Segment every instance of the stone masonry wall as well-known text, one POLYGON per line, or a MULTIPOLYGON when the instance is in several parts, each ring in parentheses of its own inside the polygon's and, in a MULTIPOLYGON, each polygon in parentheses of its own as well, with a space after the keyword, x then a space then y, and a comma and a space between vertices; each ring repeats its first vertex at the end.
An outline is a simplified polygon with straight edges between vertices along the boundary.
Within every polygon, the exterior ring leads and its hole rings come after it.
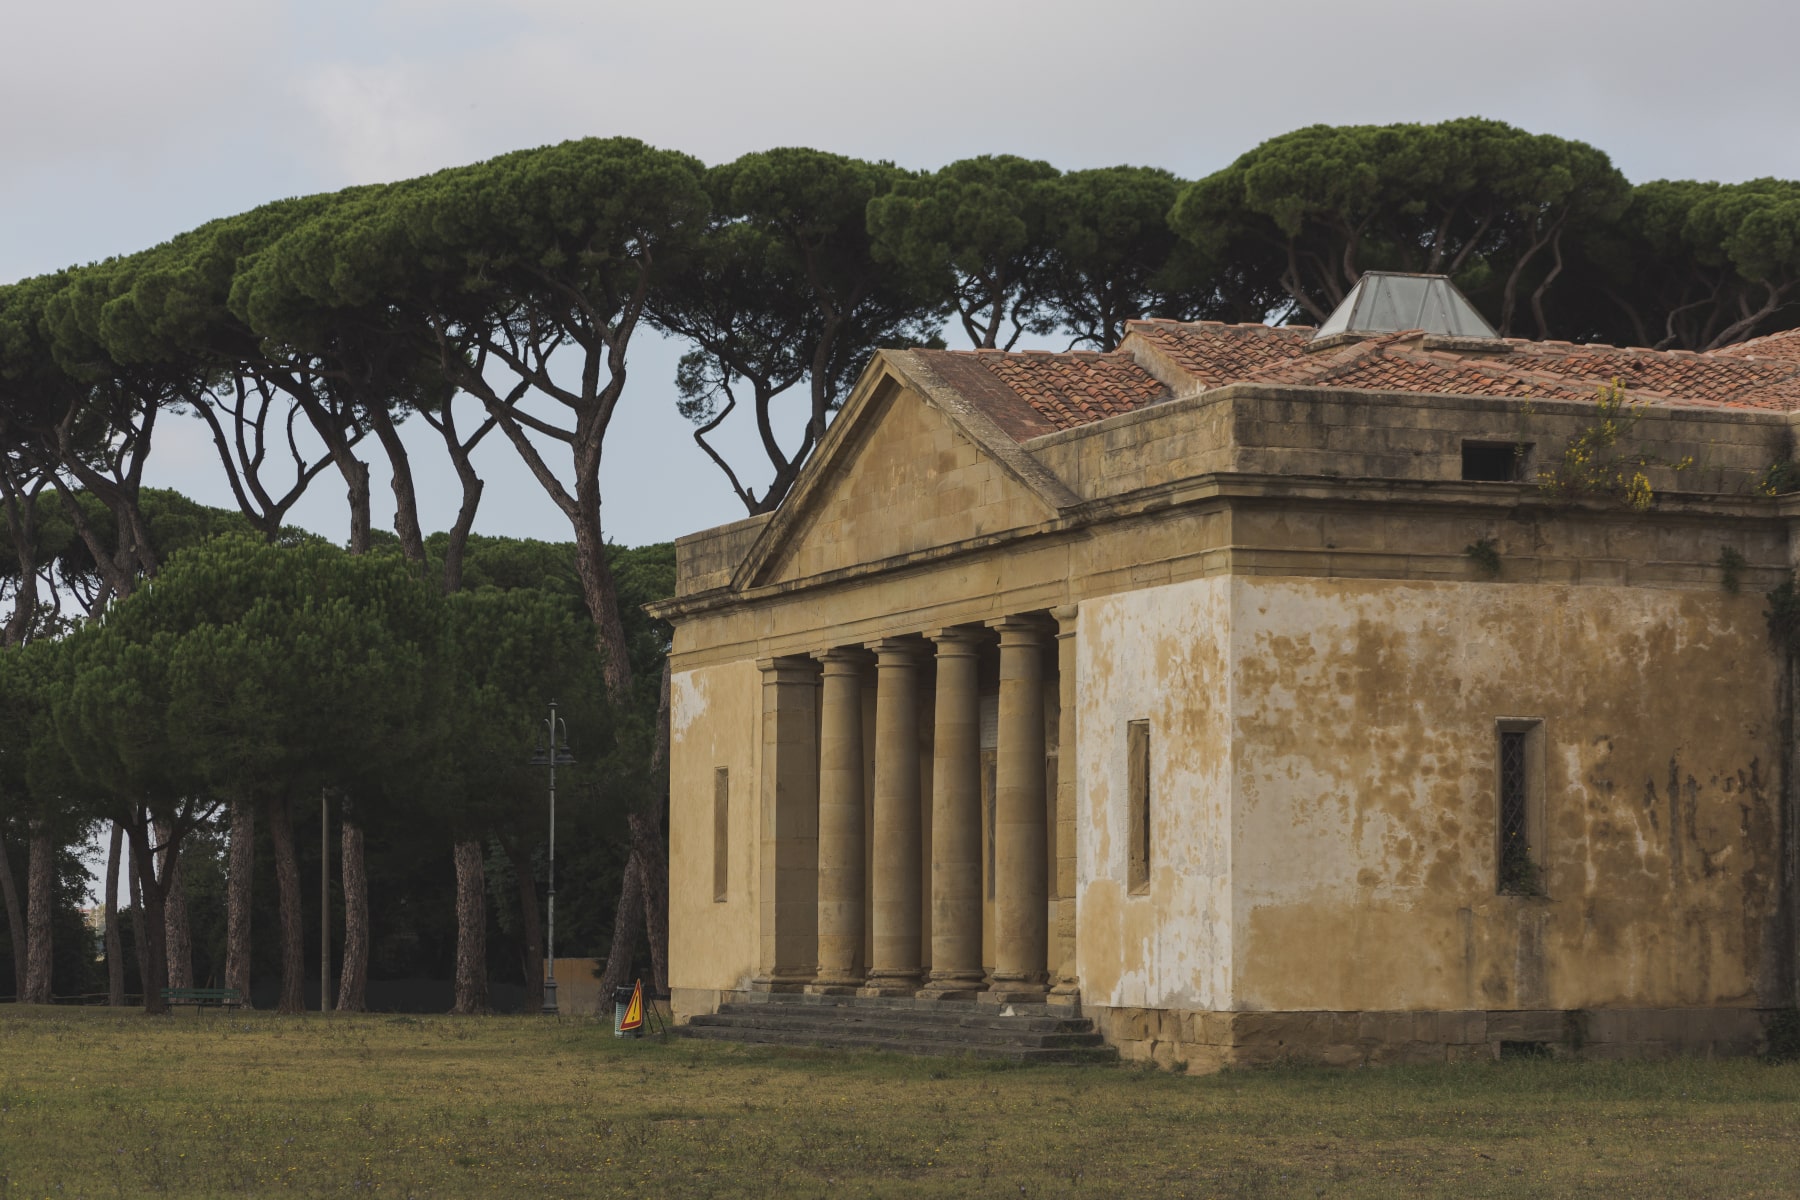
POLYGON ((1386 1064, 1488 1061, 1513 1053, 1592 1059, 1744 1056, 1760 1052, 1769 1011, 1750 1008, 1670 1008, 1666 1009, 1232 1012, 1087 1007, 1083 1011, 1126 1061, 1197 1073, 1244 1067, 1311 1064, 1349 1067, 1386 1064))
MULTIPOLYGON (((1234 385, 1032 440, 1025 446, 1081 496, 1098 499, 1214 473, 1460 482, 1464 440, 1530 445, 1527 478, 1556 464, 1568 442, 1594 424, 1594 406, 1561 402, 1385 393, 1347 393, 1316 389, 1234 385)), ((1648 475, 1656 490, 1749 496, 1762 472, 1785 454, 1790 423, 1785 413, 1647 404, 1617 450, 1644 453, 1665 465, 1692 459, 1688 468, 1654 467, 1648 475)))

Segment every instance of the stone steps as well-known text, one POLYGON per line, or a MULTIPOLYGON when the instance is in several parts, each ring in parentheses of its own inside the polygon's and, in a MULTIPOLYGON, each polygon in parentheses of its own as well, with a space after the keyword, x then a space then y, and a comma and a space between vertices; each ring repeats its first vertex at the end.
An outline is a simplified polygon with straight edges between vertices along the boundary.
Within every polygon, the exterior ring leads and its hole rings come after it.
POLYGON ((925 1001, 901 997, 775 995, 725 1003, 717 1013, 697 1015, 676 1031, 689 1038, 763 1044, 986 1058, 1022 1063, 1117 1062, 1117 1050, 1105 1044, 1088 1019, 1071 1015, 1069 1009, 1040 1004, 1001 1006, 965 1001, 925 1001))
MULTIPOLYGON (((845 1014, 831 1017, 763 1012, 747 1013, 737 1012, 694 1017, 690 1027, 726 1029, 749 1028, 788 1032, 826 1031, 840 1035, 871 1036, 889 1040, 932 1041, 960 1041, 972 1044, 1009 1046, 1027 1043, 1042 1049, 1102 1045, 1099 1035, 1085 1028, 1011 1029, 1002 1024, 986 1025, 923 1021, 845 1014)), ((1087 1022, 1071 1022, 1062 1024, 1085 1026, 1087 1022)))
POLYGON ((1006 1031, 1013 1034, 1089 1034, 1093 1023, 1086 1018, 1042 1015, 999 1015, 995 1013, 938 1012, 855 1006, 807 1007, 780 1005, 727 1003, 714 1016, 744 1017, 806 1023, 828 1020, 854 1024, 890 1023, 919 1028, 945 1028, 975 1031, 1006 1031))

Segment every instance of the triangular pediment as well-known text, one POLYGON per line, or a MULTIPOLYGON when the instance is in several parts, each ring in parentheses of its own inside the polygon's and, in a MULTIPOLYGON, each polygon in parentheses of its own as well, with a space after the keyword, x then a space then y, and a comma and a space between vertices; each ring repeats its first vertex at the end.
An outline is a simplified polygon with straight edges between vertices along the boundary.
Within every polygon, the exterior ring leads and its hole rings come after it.
POLYGON ((739 589, 832 575, 1043 524, 1077 501, 1064 485, 982 415, 962 404, 919 362, 904 352, 883 352, 870 366, 816 455, 743 564, 734 583, 739 589))

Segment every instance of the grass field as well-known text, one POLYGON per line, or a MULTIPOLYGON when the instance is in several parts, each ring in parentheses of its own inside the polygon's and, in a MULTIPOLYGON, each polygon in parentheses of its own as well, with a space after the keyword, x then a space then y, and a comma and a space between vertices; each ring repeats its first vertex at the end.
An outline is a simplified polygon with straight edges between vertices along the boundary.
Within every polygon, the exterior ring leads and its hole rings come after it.
POLYGON ((1288 1070, 1187 1077, 1126 1068, 989 1068, 975 1063, 743 1049, 685 1042, 619 1043, 588 1019, 180 1015, 162 1020, 91 1009, 27 1009, 0 1006, 0 1197, 319 1195, 460 1196, 1083 1196, 1246 1197, 1529 1196, 1740 1197, 1800 1195, 1800 1068, 1751 1061, 1581 1064, 1546 1061, 1360 1071, 1288 1070))

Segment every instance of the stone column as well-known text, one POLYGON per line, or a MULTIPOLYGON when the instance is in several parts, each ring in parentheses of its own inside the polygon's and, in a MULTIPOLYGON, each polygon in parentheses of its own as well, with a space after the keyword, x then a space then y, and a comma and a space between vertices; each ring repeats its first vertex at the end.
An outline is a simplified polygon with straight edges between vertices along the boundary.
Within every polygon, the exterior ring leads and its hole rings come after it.
POLYGON ((928 634, 937 645, 933 751, 931 882, 931 969, 922 997, 972 999, 983 985, 982 944, 980 765, 978 658, 984 636, 972 629, 947 629, 928 634))
POLYGON ((822 994, 849 994, 863 983, 865 836, 862 682, 868 655, 860 650, 838 649, 819 654, 823 672, 820 730, 820 778, 818 868, 818 973, 807 991, 822 994))
POLYGON ((1042 662, 1045 634, 1042 622, 1029 618, 1011 617, 988 623, 1000 634, 1000 683, 996 755, 995 872, 995 964, 992 984, 982 998, 999 1003, 1044 999, 1047 952, 1046 792, 1042 662))
POLYGON ((877 654, 877 684, 873 843, 872 958, 862 995, 913 995, 919 984, 921 956, 920 932, 921 800, 918 734, 918 642, 889 638, 868 645, 877 654))
POLYGON ((762 764, 759 833, 759 912, 761 936, 760 970, 751 987, 759 991, 797 992, 813 977, 818 959, 818 828, 817 665, 805 658, 775 658, 757 662, 763 674, 762 764))
POLYGON ((1052 610, 1057 623, 1058 684, 1059 688, 1058 756, 1055 806, 1056 840, 1054 924, 1051 931, 1048 961, 1053 985, 1049 998, 1052 1003, 1079 1004, 1079 982, 1077 974, 1077 865, 1076 848, 1077 746, 1077 607, 1072 605, 1052 610))

